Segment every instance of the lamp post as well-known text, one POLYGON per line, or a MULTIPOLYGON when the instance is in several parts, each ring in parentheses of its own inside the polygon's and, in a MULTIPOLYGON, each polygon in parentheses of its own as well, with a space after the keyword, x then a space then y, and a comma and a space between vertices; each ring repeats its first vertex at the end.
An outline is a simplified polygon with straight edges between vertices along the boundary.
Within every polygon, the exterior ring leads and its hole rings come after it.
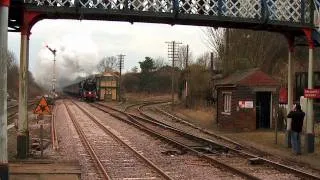
POLYGON ((53 64, 53 69, 52 84, 52 93, 54 99, 55 97, 55 84, 56 80, 55 73, 55 68, 56 54, 56 49, 54 49, 50 48, 47 44, 46 48, 48 48, 52 53, 54 57, 53 64))

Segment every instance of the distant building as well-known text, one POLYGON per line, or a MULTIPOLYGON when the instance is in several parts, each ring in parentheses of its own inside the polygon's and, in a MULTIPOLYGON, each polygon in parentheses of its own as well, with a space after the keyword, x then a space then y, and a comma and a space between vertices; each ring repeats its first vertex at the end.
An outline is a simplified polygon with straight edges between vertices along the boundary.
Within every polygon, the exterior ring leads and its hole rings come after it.
POLYGON ((227 130, 242 131, 250 131, 261 128, 273 128, 275 123, 276 113, 278 111, 279 89, 279 83, 268 75, 260 70, 255 68, 236 72, 220 80, 217 80, 215 84, 217 107, 216 119, 219 128, 227 130))
POLYGON ((104 72, 104 73, 97 75, 96 74, 96 79, 98 95, 98 99, 100 100, 109 101, 114 100, 118 100, 119 86, 119 73, 115 72, 104 72))

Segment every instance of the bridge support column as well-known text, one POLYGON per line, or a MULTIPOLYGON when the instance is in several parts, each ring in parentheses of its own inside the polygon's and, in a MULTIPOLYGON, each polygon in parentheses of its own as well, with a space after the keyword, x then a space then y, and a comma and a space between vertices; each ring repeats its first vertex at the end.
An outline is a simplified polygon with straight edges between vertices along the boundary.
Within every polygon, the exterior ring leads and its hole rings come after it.
POLYGON ((25 11, 23 17, 23 24, 21 28, 21 37, 20 58, 19 81, 19 116, 18 123, 17 146, 17 157, 21 159, 27 158, 27 156, 29 149, 29 142, 28 119, 27 102, 28 96, 28 75, 29 53, 29 41, 30 31, 32 27, 40 18, 39 13, 25 11))
POLYGON ((7 53, 8 35, 7 30, 8 32, 8 23, 9 9, 9 5, 10 1, 8 0, 0 0, 0 179, 3 180, 8 180, 9 178, 8 158, 7 145, 7 53))
POLYGON ((29 142, 28 121, 27 101, 28 97, 28 59, 29 33, 22 30, 21 35, 20 60, 19 79, 19 116, 18 125, 17 146, 17 157, 22 159, 27 158, 29 142))
MULTIPOLYGON (((288 99, 287 114, 289 113, 292 108, 293 104, 293 70, 294 72, 293 64, 292 55, 294 51, 294 37, 287 37, 288 42, 289 46, 288 61, 288 99)), ((287 124, 285 138, 285 143, 286 147, 290 148, 291 146, 291 118, 287 118, 287 124)))
MULTIPOLYGON (((314 151, 315 136, 314 135, 314 116, 313 103, 313 99, 309 98, 307 100, 307 108, 306 117, 307 123, 306 121, 307 128, 306 126, 305 144, 304 146, 306 151, 309 153, 313 153, 314 151)), ((314 44, 312 38, 312 29, 304 29, 304 32, 307 38, 309 47, 309 55, 308 74, 308 89, 313 89, 313 73, 314 75, 313 68, 313 56, 314 44)))

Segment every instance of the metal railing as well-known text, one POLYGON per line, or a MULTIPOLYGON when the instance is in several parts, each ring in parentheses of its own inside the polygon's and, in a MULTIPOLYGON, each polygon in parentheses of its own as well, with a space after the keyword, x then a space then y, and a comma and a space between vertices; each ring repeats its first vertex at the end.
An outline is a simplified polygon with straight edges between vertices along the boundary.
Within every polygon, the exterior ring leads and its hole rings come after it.
POLYGON ((259 20, 263 19, 270 22, 275 21, 293 23, 312 24, 314 16, 314 8, 317 13, 319 12, 319 0, 25 0, 25 3, 31 4, 39 7, 43 6, 58 7, 70 7, 89 9, 96 9, 120 11, 124 10, 131 11, 151 12, 162 13, 175 13, 181 15, 191 15, 214 16, 233 18, 239 18, 259 20), (315 9, 312 5, 315 4, 315 9))

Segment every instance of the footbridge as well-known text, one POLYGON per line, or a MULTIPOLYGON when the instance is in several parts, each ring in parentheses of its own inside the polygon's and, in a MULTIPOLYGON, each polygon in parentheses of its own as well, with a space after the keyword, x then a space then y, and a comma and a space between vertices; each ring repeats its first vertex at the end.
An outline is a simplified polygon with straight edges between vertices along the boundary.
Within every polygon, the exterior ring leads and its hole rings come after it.
POLYGON ((314 21, 316 5, 312 0, 215 0, 23 0, 11 0, 9 14, 9 31, 21 31, 26 13, 30 13, 37 14, 37 19, 77 19, 100 20, 117 21, 140 22, 174 24, 205 26, 216 27, 243 28, 247 29, 262 30, 293 33, 298 35, 302 28, 314 28, 314 21))
MULTIPOLYGON (((305 45, 309 47, 309 71, 308 88, 313 89, 312 77, 313 65, 313 51, 314 47, 320 45, 320 35, 317 30, 319 13, 319 0, 0 0, 0 48, 7 50, 7 32, 21 32, 21 38, 20 71, 19 114, 18 128, 19 133, 17 139, 17 150, 19 158, 26 158, 28 146, 27 145, 28 133, 27 118, 27 96, 28 54, 29 38, 32 26, 41 19, 78 19, 116 21, 126 21, 131 23, 138 22, 190 25, 215 27, 236 28, 268 31, 282 33, 287 37, 289 46, 288 75, 288 106, 291 107, 293 98, 292 91, 292 53, 296 45, 305 45)), ((6 155, 6 115, 6 75, 5 66, 2 66, 0 60, 0 122, 1 138, 0 145, 0 165, 7 162, 6 155)), ((308 99, 307 118, 307 136, 306 140, 309 152, 313 152, 314 135, 313 132, 313 116, 312 99, 308 99)), ((290 145, 290 120, 288 120, 287 137, 288 148, 290 145)))

